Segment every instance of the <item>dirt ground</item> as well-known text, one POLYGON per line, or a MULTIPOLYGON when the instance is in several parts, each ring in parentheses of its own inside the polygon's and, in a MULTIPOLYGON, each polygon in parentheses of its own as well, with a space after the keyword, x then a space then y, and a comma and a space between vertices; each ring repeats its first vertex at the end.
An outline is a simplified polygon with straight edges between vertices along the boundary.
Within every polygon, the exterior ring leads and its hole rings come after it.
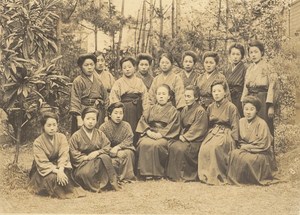
MULTIPOLYGON (((71 214, 102 214, 106 213, 113 214, 224 214, 265 214, 263 215, 291 214, 300 215, 300 183, 298 175, 299 162, 293 162, 299 159, 300 151, 296 151, 292 154, 288 155, 290 159, 284 159, 287 171, 280 171, 283 182, 266 187, 256 186, 208 186, 199 182, 185 183, 173 182, 165 180, 144 182, 140 181, 130 184, 125 184, 122 190, 118 192, 109 191, 97 194, 88 192, 86 197, 78 199, 65 200, 61 200, 48 197, 42 197, 30 194, 25 188, 26 180, 26 172, 21 180, 9 184, 7 177, 14 177, 7 175, 6 166, 13 160, 14 148, 8 148, 0 150, 1 163, 0 166, 0 214, 11 213, 58 213, 62 214, 66 213, 71 214), (295 172, 290 172, 292 167, 295 172), (294 155, 295 160, 291 160, 294 155)), ((26 147, 21 150, 20 160, 19 162, 24 170, 29 170, 32 162, 32 156, 30 147, 26 147)))

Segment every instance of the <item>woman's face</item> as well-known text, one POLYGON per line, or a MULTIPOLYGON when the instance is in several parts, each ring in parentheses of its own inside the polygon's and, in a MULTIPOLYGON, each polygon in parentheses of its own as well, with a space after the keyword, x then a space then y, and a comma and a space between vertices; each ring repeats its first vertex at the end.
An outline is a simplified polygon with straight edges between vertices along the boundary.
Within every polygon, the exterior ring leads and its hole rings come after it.
POLYGON ((83 120, 83 124, 86 129, 91 130, 94 128, 95 128, 97 121, 97 113, 96 113, 90 112, 92 113, 87 113, 84 118, 83 120))
POLYGON ((131 61, 125 61, 124 63, 123 61, 122 67, 122 71, 125 76, 129 78, 130 78, 134 75, 135 71, 135 68, 131 61))
POLYGON ((56 119, 52 118, 48 118, 46 121, 46 122, 43 128, 44 128, 44 131, 47 135, 52 136, 56 133, 58 129, 58 125, 56 119))
POLYGON ((112 112, 110 116, 112 121, 117 124, 119 124, 123 119, 124 115, 123 108, 121 107, 119 108, 115 108, 112 112))
POLYGON ((215 59, 212 57, 206 57, 204 61, 204 67, 206 72, 210 74, 211 73, 215 70, 217 64, 216 63, 215 59))
POLYGON ((222 85, 220 84, 218 84, 212 87, 212 94, 215 101, 218 102, 222 101, 225 97, 226 94, 224 89, 222 85))
POLYGON ((242 57, 242 55, 239 49, 235 48, 232 48, 230 54, 230 59, 232 63, 236 65, 237 64, 241 61, 242 57))
POLYGON ((95 64, 93 60, 91 59, 87 59, 83 62, 82 69, 83 73, 87 76, 91 76, 92 75, 95 68, 95 64))
POLYGON ((193 102, 195 102, 197 98, 195 98, 194 93, 194 91, 192 90, 185 90, 185 91, 184 95, 186 104, 189 106, 193 104, 195 103, 193 102))
POLYGON ((167 58, 166 57, 162 57, 159 63, 161 70, 165 73, 166 73, 170 70, 172 65, 170 60, 167 58))
POLYGON ((105 60, 103 56, 104 55, 99 55, 97 58, 97 62, 95 67, 96 71, 103 71, 103 70, 105 67, 105 60))
POLYGON ((247 120, 250 121, 254 119, 257 113, 256 107, 252 104, 250 103, 246 103, 243 108, 244 115, 247 120))
POLYGON ((194 66, 194 61, 192 57, 188 55, 184 57, 183 62, 183 67, 185 71, 190 72, 191 72, 194 66))
POLYGON ((149 62, 146 60, 140 60, 139 64, 138 65, 138 71, 139 71, 143 74, 147 74, 149 70, 150 66, 149 62))
POLYGON ((157 99, 158 104, 163 105, 164 105, 169 101, 170 97, 168 89, 164 87, 159 87, 157 90, 156 97, 156 101, 157 99))
POLYGON ((259 48, 255 46, 253 46, 249 48, 249 56, 251 60, 253 63, 257 63, 261 60, 262 56, 262 54, 259 48))

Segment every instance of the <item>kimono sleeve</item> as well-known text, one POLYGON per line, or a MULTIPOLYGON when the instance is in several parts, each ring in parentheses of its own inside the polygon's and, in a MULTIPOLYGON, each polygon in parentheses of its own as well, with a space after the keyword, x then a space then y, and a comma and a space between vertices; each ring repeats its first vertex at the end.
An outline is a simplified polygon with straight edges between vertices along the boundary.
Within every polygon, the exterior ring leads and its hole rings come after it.
POLYGON ((42 142, 36 139, 33 145, 33 153, 34 159, 36 163, 37 169, 40 175, 45 176, 52 172, 53 170, 57 168, 58 167, 51 162, 50 162, 48 157, 45 152, 45 149, 42 147, 44 146, 42 142))
POLYGON ((58 140, 60 144, 59 151, 58 165, 57 163, 58 168, 62 167, 67 168, 71 168, 70 160, 69 149, 69 145, 66 136, 62 134, 61 133, 58 137, 58 140))
POLYGON ((123 149, 134 149, 133 144, 133 135, 134 137, 130 124, 126 123, 124 127, 124 139, 119 145, 120 148, 123 149))
POLYGON ((278 77, 276 72, 274 72, 274 68, 270 65, 268 63, 267 67, 268 79, 269 83, 268 90, 267 94, 266 103, 270 103, 271 104, 275 103, 276 99, 276 96, 275 96, 277 84, 278 77))
POLYGON ((203 137, 201 138, 202 140, 205 136, 207 132, 208 128, 208 116, 206 111, 204 110, 199 111, 195 112, 195 117, 194 121, 186 133, 183 134, 183 136, 187 141, 191 142, 198 138, 199 137, 203 137))
POLYGON ((158 76, 154 78, 149 90, 148 93, 149 104, 151 105, 155 105, 156 101, 156 91, 158 86, 157 85, 158 76))
POLYGON ((231 135, 233 139, 237 143, 239 139, 239 122, 240 116, 238 110, 235 105, 232 104, 230 107, 230 119, 231 131, 231 135))
POLYGON ((113 86, 110 93, 109 98, 109 103, 112 104, 118 102, 122 101, 121 100, 121 93, 120 84, 119 86, 118 81, 116 81, 113 86))
POLYGON ((144 81, 140 80, 141 82, 142 99, 143 111, 147 112, 150 107, 149 93, 148 92, 147 88, 143 82, 144 81))
POLYGON ((70 113, 77 114, 75 115, 80 115, 81 113, 81 94, 80 83, 78 79, 75 79, 73 82, 71 90, 70 107, 70 113))
POLYGON ((109 154, 109 152, 111 149, 111 143, 107 136, 106 137, 105 133, 100 130, 98 130, 98 131, 100 135, 99 141, 101 142, 101 149, 98 150, 99 154, 99 156, 102 154, 109 154))
POLYGON ((248 96, 249 94, 249 92, 247 86, 247 81, 249 76, 251 72, 251 67, 254 65, 250 65, 247 70, 245 76, 243 90, 241 98, 241 102, 243 101, 244 97, 248 96))
POLYGON ((180 132, 180 118, 179 113, 176 109, 171 116, 170 114, 170 120, 167 126, 159 130, 159 132, 163 137, 168 139, 175 138, 180 132))
POLYGON ((178 109, 182 108, 186 105, 184 97, 184 85, 182 80, 180 76, 178 75, 176 75, 176 77, 174 89, 176 105, 177 110, 178 109))
POLYGON ((78 134, 79 133, 74 133, 71 137, 69 141, 70 145, 70 155, 72 164, 76 167, 77 167, 84 161, 84 157, 87 156, 79 150, 80 138, 78 134))
MULTIPOLYGON (((139 133, 145 133, 149 128, 150 130, 150 127, 148 123, 148 118, 149 114, 148 113, 146 117, 145 115, 147 114, 143 115, 142 115, 137 125, 136 132, 139 133)), ((149 113, 149 110, 148 111, 149 113)))

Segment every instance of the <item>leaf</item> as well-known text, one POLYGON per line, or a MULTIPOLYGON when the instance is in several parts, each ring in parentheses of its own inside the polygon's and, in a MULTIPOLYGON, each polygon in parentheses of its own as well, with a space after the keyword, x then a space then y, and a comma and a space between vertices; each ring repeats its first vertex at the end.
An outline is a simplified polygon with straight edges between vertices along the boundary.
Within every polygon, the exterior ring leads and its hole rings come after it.
POLYGON ((15 64, 12 62, 11 61, 10 66, 11 68, 14 73, 16 74, 17 72, 15 64))
POLYGON ((55 58, 50 61, 51 63, 55 63, 55 62, 63 57, 64 56, 60 55, 59 56, 55 58))
POLYGON ((52 50, 56 53, 58 49, 58 48, 55 42, 50 40, 48 40, 49 45, 52 50))

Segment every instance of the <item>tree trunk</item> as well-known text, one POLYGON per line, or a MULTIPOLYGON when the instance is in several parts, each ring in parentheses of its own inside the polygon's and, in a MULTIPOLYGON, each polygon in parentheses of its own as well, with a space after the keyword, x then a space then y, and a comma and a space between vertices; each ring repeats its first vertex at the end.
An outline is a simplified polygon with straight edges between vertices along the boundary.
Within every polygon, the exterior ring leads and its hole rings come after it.
POLYGON ((94 32, 95 38, 95 51, 99 50, 98 49, 98 40, 97 42, 98 36, 98 29, 96 25, 95 28, 94 32))
POLYGON ((172 6, 171 11, 172 9, 171 16, 171 24, 172 34, 171 34, 173 39, 174 37, 175 39, 175 8, 174 4, 175 6, 174 0, 172 0, 172 6))
POLYGON ((144 0, 143 3, 143 7, 142 14, 143 18, 142 21, 143 19, 142 35, 142 44, 141 51, 144 52, 146 51, 146 24, 147 26, 146 17, 146 0, 144 0))
MULTIPOLYGON (((120 61, 119 63, 120 59, 119 60, 120 56, 120 53, 122 41, 123 27, 123 25, 121 25, 119 31, 119 38, 117 46, 117 55, 116 62, 117 60, 116 65, 116 71, 118 71, 120 67, 120 61)), ((124 16, 124 10, 125 0, 122 0, 122 2, 121 15, 124 16)))
POLYGON ((20 152, 21 138, 22 128, 23 118, 25 114, 25 111, 20 108, 15 108, 15 109, 11 111, 14 111, 14 117, 16 124, 16 150, 13 162, 14 165, 16 165, 18 164, 19 152, 20 152))
POLYGON ((181 29, 181 9, 180 11, 181 6, 179 5, 181 5, 181 1, 180 0, 176 0, 176 35, 178 35, 181 29))
POLYGON ((163 20, 164 22, 163 17, 164 19, 163 11, 162 0, 160 0, 160 11, 159 13, 160 17, 159 15, 160 21, 160 35, 159 33, 160 37, 160 47, 163 48, 164 46, 163 30, 163 20))
POLYGON ((134 45, 135 55, 137 55, 138 51, 139 47, 138 49, 139 45, 139 41, 137 39, 138 23, 139 25, 138 20, 139 22, 139 16, 140 10, 139 8, 137 16, 137 20, 135 28, 134 41, 134 45))
POLYGON ((148 38, 149 44, 149 52, 152 56, 153 52, 152 54, 153 46, 153 15, 154 9, 153 0, 150 0, 150 10, 149 25, 150 25, 149 28, 148 38))

